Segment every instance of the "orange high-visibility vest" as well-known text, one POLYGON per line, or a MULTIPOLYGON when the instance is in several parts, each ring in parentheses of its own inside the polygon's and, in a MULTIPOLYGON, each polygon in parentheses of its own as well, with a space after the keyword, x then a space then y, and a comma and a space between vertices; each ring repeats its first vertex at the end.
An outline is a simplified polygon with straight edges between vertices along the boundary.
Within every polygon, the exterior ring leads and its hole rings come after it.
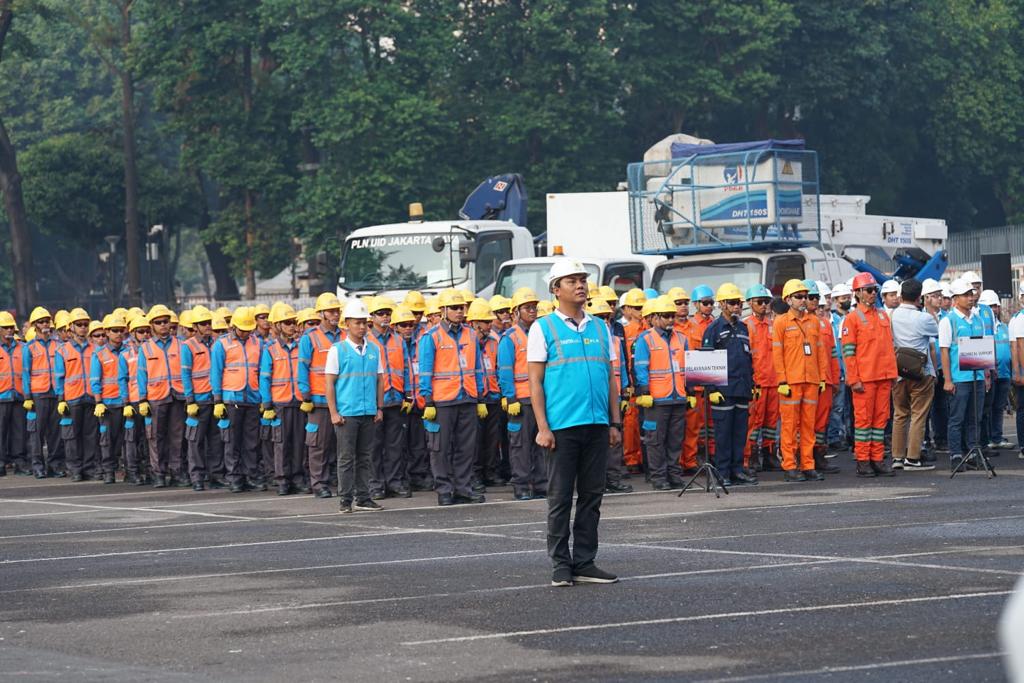
POLYGON ((516 400, 530 399, 530 393, 527 354, 528 333, 517 323, 508 334, 513 344, 515 354, 513 368, 513 374, 516 400))
POLYGON ((193 394, 207 394, 212 392, 212 386, 210 378, 211 360, 209 348, 196 337, 193 337, 184 342, 189 348, 192 354, 192 365, 191 376, 193 387, 193 394))
POLYGON ((23 351, 21 342, 14 341, 10 351, 0 345, 0 394, 12 391, 19 396, 22 392, 22 372, 23 360, 22 355, 23 351))
POLYGON ((45 342, 41 340, 33 340, 28 346, 31 355, 30 376, 30 389, 33 395, 45 394, 53 390, 53 380, 52 371, 58 344, 52 340, 45 342))
POLYGON ((458 341, 454 340, 446 329, 438 325, 432 332, 435 349, 434 364, 432 372, 432 380, 433 402, 442 403, 456 400, 461 390, 470 398, 474 399, 478 397, 475 372, 477 361, 478 344, 475 333, 463 325, 458 341))
POLYGON ((487 394, 496 394, 500 393, 500 389, 497 376, 497 351, 498 341, 493 332, 490 332, 487 337, 480 346, 479 350, 484 367, 484 389, 487 394))
POLYGON ((170 342, 166 349, 158 345, 155 339, 148 340, 142 345, 141 354, 146 365, 147 377, 147 401, 158 401, 170 396, 172 390, 180 394, 185 393, 181 377, 181 343, 176 337, 171 337, 170 342))
MULTIPOLYGON (((312 329, 307 333, 313 345, 313 353, 309 367, 309 382, 311 395, 326 397, 326 388, 325 369, 328 352, 334 343, 326 336, 320 326, 312 329)), ((340 330, 338 341, 344 341, 347 336, 344 330, 340 330)))
POLYGON ((280 343, 273 343, 267 347, 272 360, 271 379, 271 393, 272 401, 276 404, 286 404, 300 400, 301 394, 298 385, 297 365, 298 361, 298 345, 296 341, 291 348, 286 350, 280 343))
POLYGON ((222 391, 242 391, 247 388, 257 390, 259 386, 259 361, 261 350, 261 345, 255 335, 250 335, 244 344, 234 337, 223 338, 219 342, 225 349, 225 362, 222 378, 222 391))
POLYGON ((140 395, 137 374, 139 355, 139 349, 138 345, 133 344, 127 346, 124 352, 128 374, 127 380, 129 392, 129 402, 137 404, 140 400, 140 395))
POLYGON ((98 402, 117 400, 120 398, 120 391, 118 383, 118 371, 119 357, 105 346, 95 352, 101 364, 101 392, 98 394, 94 394, 94 399, 98 402))
POLYGON ((392 390, 405 394, 404 379, 405 358, 402 338, 393 330, 388 336, 386 343, 382 343, 374 332, 368 335, 369 340, 377 346, 381 353, 381 357, 384 368, 384 394, 392 390))
POLYGON ((671 398, 673 394, 686 397, 684 369, 686 342, 682 334, 673 330, 668 343, 655 329, 649 329, 638 338, 637 342, 646 344, 650 353, 648 370, 649 374, 648 393, 655 399, 671 398))
POLYGON ((63 397, 65 401, 72 401, 84 397, 88 392, 88 368, 91 364, 91 360, 94 349, 93 345, 87 343, 85 350, 80 353, 70 341, 62 344, 58 350, 64 360, 65 375, 64 380, 64 393, 63 397))

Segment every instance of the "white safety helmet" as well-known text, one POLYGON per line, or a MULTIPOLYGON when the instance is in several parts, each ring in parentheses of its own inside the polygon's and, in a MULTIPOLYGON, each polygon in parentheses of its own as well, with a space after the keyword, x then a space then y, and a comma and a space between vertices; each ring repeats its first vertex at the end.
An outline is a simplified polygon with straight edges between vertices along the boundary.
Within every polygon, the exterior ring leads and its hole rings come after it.
POLYGON ((937 293, 942 292, 942 286, 939 282, 932 278, 926 278, 922 283, 922 295, 937 293))
POLYGON ((982 283, 983 281, 981 276, 977 272, 973 271, 967 271, 959 278, 971 284, 976 283, 982 283))
POLYGON ((832 295, 832 290, 826 282, 822 281, 815 281, 816 287, 821 297, 826 297, 832 295))
POLYGON ((366 305, 361 299, 352 299, 346 303, 343 314, 345 319, 367 319, 369 315, 366 305))
POLYGON ((896 293, 900 293, 900 283, 893 279, 889 279, 884 282, 881 287, 881 294, 896 293))
POLYGON ((998 295, 992 289, 983 290, 979 298, 979 303, 991 306, 996 305, 1001 305, 998 295))
POLYGON ((941 291, 943 298, 950 298, 953 296, 952 291, 951 283, 940 283, 942 288, 941 291))
POLYGON ((581 274, 586 276, 587 272, 582 262, 575 259, 565 258, 559 258, 553 262, 548 272, 546 281, 549 290, 553 283, 559 279, 568 276, 581 274))
POLYGON ((961 278, 959 278, 952 282, 949 288, 952 296, 962 295, 973 291, 973 287, 972 283, 961 278))
POLYGON ((832 290, 831 294, 833 298, 840 297, 838 296, 852 295, 852 289, 848 284, 844 283, 838 283, 832 290))

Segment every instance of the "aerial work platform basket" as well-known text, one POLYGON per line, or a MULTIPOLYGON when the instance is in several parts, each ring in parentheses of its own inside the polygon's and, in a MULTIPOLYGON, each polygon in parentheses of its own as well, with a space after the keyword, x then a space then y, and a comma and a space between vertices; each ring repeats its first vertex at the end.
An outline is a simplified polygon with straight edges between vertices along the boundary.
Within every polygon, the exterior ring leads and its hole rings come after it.
POLYGON ((817 153, 803 149, 803 140, 767 140, 728 144, 671 144, 671 159, 633 163, 627 167, 632 248, 635 253, 667 256, 741 250, 788 250, 820 244, 820 217, 816 201, 805 206, 804 198, 810 195, 817 199, 819 193, 817 153))

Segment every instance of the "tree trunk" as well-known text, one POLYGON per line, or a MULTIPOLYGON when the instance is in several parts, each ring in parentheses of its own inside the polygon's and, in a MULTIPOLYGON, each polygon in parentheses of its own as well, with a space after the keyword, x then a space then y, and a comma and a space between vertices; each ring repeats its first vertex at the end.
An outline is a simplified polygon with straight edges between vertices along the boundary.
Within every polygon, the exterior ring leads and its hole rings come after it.
MULTIPOLYGON (((246 298, 252 300, 256 295, 256 285, 252 254, 255 247, 255 232, 253 222, 253 209, 254 199, 252 190, 247 189, 244 194, 244 224, 246 251, 244 263, 245 286, 246 298)), ((245 124, 249 125, 253 105, 252 84, 252 51, 250 46, 246 45, 243 50, 243 93, 243 107, 246 118, 245 124)))
MULTIPOLYGON (((10 140, 2 119, 0 119, 0 191, 3 195, 4 205, 10 228, 11 244, 11 260, 16 311, 20 317, 26 317, 36 300, 31 237, 22 192, 21 177, 17 167, 16 151, 10 140)), ((7 2, 0 1, 0 54, 2 54, 3 46, 13 20, 13 11, 7 2)))
MULTIPOLYGON (((229 256, 225 254, 218 243, 208 240, 204 237, 204 247, 212 274, 215 282, 215 291, 212 297, 218 300, 239 300, 239 293, 236 282, 232 274, 232 262, 229 256)), ((202 207, 199 219, 198 228, 200 235, 205 235, 210 223, 210 216, 206 198, 206 194, 201 174, 197 169, 193 169, 192 174, 197 184, 198 193, 202 200, 202 207)), ((204 284, 204 288, 208 288, 208 284, 204 284)))
MULTIPOLYGON (((121 82, 123 129, 124 180, 125 186, 125 225, 126 273, 128 288, 128 303, 131 307, 140 305, 142 300, 138 206, 138 180, 136 158, 134 95, 134 85, 132 72, 127 65, 122 65, 119 75, 121 82)), ((131 3, 125 3, 121 9, 121 45, 126 50, 131 42, 131 3)))

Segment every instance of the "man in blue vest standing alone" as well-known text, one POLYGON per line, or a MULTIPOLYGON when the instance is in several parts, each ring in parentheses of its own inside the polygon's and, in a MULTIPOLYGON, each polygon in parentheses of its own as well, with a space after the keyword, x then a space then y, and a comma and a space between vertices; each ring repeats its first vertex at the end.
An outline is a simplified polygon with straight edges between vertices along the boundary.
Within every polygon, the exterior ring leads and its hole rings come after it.
POLYGON ((549 290, 559 302, 554 314, 541 318, 529 330, 527 356, 532 403, 538 427, 537 444, 546 451, 548 479, 547 493, 548 505, 547 533, 548 551, 553 563, 552 586, 570 586, 574 583, 615 583, 618 578, 594 565, 598 546, 598 525, 605 482, 605 469, 609 447, 620 444, 622 437, 617 385, 613 380, 612 366, 616 353, 608 327, 584 312, 588 291, 586 270, 578 260, 560 259, 551 265, 547 278, 549 290), (578 493, 573 527, 574 543, 570 552, 570 522, 574 489, 578 493))

